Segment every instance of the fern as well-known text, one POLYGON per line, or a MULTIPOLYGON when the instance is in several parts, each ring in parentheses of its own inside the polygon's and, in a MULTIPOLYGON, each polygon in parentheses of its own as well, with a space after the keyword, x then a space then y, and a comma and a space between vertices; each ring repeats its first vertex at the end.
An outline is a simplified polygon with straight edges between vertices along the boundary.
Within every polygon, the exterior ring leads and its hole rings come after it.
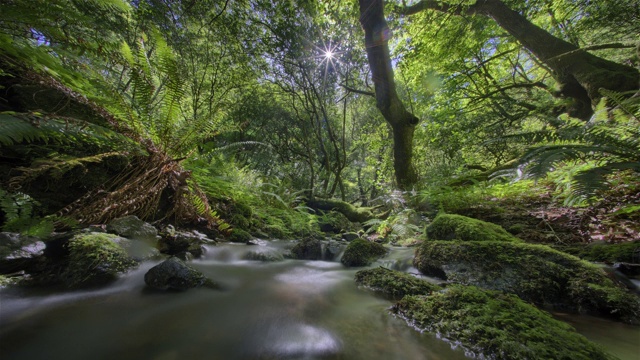
POLYGON ((610 174, 619 171, 627 171, 640 172, 640 131, 633 121, 637 120, 640 98, 625 98, 620 94, 609 91, 604 91, 617 108, 621 108, 625 112, 617 112, 605 107, 604 99, 599 105, 594 118, 588 123, 579 125, 576 121, 570 120, 553 132, 549 132, 549 142, 530 147, 520 159, 518 165, 524 172, 525 177, 539 178, 564 165, 568 164, 593 162, 594 166, 590 168, 577 171, 570 181, 572 196, 567 200, 574 203, 579 199, 588 199, 607 187, 607 179, 610 174))

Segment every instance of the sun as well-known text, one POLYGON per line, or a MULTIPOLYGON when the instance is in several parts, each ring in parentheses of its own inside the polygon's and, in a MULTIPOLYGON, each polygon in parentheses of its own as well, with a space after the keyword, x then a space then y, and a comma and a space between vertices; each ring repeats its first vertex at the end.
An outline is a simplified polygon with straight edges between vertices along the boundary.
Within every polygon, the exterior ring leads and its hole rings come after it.
POLYGON ((324 59, 330 60, 334 58, 335 54, 332 50, 333 49, 329 49, 325 50, 323 56, 326 58, 324 59))

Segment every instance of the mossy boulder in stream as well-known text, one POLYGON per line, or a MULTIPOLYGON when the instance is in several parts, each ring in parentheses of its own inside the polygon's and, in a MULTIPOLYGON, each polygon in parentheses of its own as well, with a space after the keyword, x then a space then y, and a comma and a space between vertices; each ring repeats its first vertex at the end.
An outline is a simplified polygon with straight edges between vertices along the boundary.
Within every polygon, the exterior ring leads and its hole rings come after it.
POLYGON ((383 245, 363 239, 356 239, 347 246, 341 260, 342 264, 348 267, 367 266, 377 259, 387 254, 387 250, 383 245))
POLYGON ((80 287, 102 285, 117 279, 118 275, 125 272, 134 267, 137 266, 137 262, 128 256, 125 247, 130 241, 112 234, 91 232, 76 235, 69 240, 66 246, 69 252, 68 264, 60 276, 63 283, 70 287, 80 287))
POLYGON ((229 239, 230 242, 239 243, 247 243, 252 238, 251 234, 244 230, 238 228, 234 228, 231 232, 229 239))
POLYGON ((551 306, 560 309, 605 316, 636 324, 640 318, 640 299, 607 276, 601 268, 572 256, 552 249, 543 245, 490 241, 426 241, 417 248, 413 265, 424 274, 439 276, 451 282, 477 286, 493 290, 499 290, 515 294, 524 300, 537 304, 551 306))
POLYGON ((377 292, 379 292, 393 299, 399 299, 407 295, 426 295, 442 289, 440 286, 428 282, 408 274, 381 267, 372 269, 360 270, 355 275, 355 281, 358 285, 367 287, 377 292))
POLYGON ((554 319, 548 314, 530 305, 513 295, 500 292, 483 290, 473 286, 451 285, 445 289, 427 296, 416 295, 406 296, 392 307, 392 311, 403 318, 418 330, 436 333, 445 338, 459 343, 478 357, 501 360, 534 359, 558 359, 587 360, 612 359, 603 350, 575 331, 570 325, 554 319))
POLYGON ((425 229, 425 235, 427 240, 452 240, 477 241, 495 241, 522 242, 522 240, 515 237, 498 225, 459 215, 449 214, 439 214, 425 229))
POLYGON ((172 257, 151 268, 144 276, 145 283, 150 287, 160 290, 165 290, 184 291, 193 288, 200 287, 219 288, 219 286, 211 281, 199 271, 187 265, 177 257, 172 257))
POLYGON ((292 257, 296 259, 307 260, 320 260, 323 258, 322 249, 322 243, 319 239, 313 238, 306 238, 301 240, 291 249, 291 253, 292 257))
POLYGON ((130 215, 113 220, 106 226, 106 230, 110 233, 129 238, 139 240, 156 241, 157 229, 150 224, 141 220, 136 216, 130 215))
POLYGON ((603 243, 584 245, 575 245, 557 246, 556 249, 563 251, 589 261, 609 263, 633 263, 640 264, 640 241, 630 242, 614 244, 603 243))

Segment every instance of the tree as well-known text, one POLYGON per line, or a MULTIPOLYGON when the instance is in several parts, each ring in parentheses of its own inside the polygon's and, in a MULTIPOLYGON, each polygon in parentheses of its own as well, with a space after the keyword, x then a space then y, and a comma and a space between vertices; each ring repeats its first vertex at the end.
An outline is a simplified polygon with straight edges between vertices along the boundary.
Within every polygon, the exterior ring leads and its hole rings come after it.
POLYGON ((457 15, 483 15, 491 18, 532 53, 537 59, 550 69, 554 77, 560 85, 559 96, 568 98, 572 101, 567 107, 567 111, 570 115, 587 121, 593 113, 592 106, 596 105, 602 96, 600 92, 601 88, 622 92, 626 91, 637 90, 640 76, 637 70, 633 67, 613 62, 594 55, 565 40, 559 38, 532 23, 525 17, 512 9, 500 0, 479 0, 469 6, 432 0, 424 0, 411 6, 395 7, 399 13, 405 15, 412 15, 429 9, 451 13, 457 15))
POLYGON ((420 122, 418 118, 407 110, 397 94, 393 71, 388 44, 390 36, 390 30, 384 17, 384 0, 360 0, 360 22, 365 31, 365 44, 375 89, 376 105, 392 129, 393 137, 394 170, 398 187, 404 190, 411 189, 417 181, 417 174, 412 162, 413 152, 412 143, 416 125, 420 122))

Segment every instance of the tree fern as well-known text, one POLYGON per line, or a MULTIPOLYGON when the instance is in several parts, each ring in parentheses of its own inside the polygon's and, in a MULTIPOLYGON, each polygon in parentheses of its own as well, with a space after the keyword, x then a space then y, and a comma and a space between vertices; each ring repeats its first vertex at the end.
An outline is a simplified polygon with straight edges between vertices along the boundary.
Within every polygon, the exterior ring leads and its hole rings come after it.
POLYGON ((616 111, 606 107, 604 101, 599 105, 595 115, 588 123, 580 125, 574 121, 570 120, 553 132, 549 132, 549 141, 530 147, 521 157, 518 164, 525 177, 539 178, 565 164, 593 162, 594 166, 577 172, 571 181, 571 186, 574 196, 585 198, 591 197, 598 191, 606 188, 608 175, 620 171, 627 171, 640 172, 640 131, 637 125, 640 98, 626 98, 617 93, 606 91, 609 100, 613 102, 615 107, 625 111, 616 111))

